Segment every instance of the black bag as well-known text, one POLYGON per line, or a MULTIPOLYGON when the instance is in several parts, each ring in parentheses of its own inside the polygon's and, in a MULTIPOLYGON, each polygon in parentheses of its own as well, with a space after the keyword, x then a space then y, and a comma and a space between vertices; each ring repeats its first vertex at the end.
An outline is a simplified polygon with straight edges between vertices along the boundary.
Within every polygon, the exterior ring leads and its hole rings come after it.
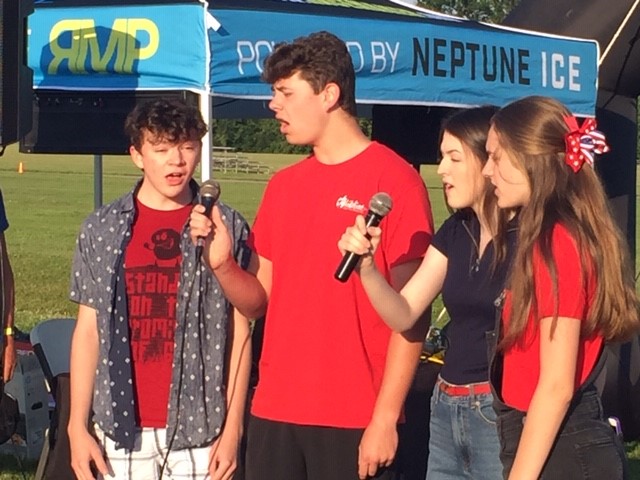
POLYGON ((76 476, 73 471, 71 465, 71 458, 69 438, 67 431, 70 412, 70 380, 68 372, 55 376, 54 387, 56 403, 49 434, 50 448, 44 471, 44 480, 55 479, 76 480, 76 476))
POLYGON ((2 380, 0 380, 0 444, 7 442, 16 432, 19 419, 19 413, 18 402, 13 398, 4 392, 4 384, 2 380))
POLYGON ((606 343, 602 352, 604 363, 594 382, 600 394, 605 418, 610 417, 616 417, 620 422, 623 436, 625 441, 632 441, 640 438, 640 336, 635 336, 631 341, 624 343, 606 343))

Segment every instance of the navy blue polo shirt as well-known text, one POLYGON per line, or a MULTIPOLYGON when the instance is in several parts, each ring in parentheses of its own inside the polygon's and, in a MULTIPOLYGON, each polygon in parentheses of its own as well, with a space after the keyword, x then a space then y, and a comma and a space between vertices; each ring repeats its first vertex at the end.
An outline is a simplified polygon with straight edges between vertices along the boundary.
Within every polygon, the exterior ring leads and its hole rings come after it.
MULTIPOLYGON (((448 263, 447 271, 442 290, 443 302, 451 319, 446 328, 446 334, 449 340, 449 347, 446 352, 444 365, 440 374, 446 382, 461 385, 488 381, 488 346, 485 333, 494 329, 495 317, 494 302, 504 287, 510 256, 493 272, 492 267, 495 252, 493 242, 488 244, 481 258, 477 256, 480 230, 477 218, 473 212, 459 211, 447 219, 436 233, 431 244, 447 257, 448 263)), ((508 252, 513 253, 515 241, 515 229, 511 229, 508 236, 508 252)))

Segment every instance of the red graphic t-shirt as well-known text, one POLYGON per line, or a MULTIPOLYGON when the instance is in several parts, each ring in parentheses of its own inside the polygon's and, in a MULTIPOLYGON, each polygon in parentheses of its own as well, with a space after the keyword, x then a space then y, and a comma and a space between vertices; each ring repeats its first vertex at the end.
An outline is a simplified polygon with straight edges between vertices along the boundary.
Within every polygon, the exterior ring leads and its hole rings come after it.
POLYGON ((174 345, 174 336, 176 320, 176 296, 180 272, 181 254, 180 245, 181 233, 190 213, 191 205, 170 211, 158 211, 145 206, 136 200, 137 216, 133 226, 132 237, 125 254, 125 268, 128 311, 133 368, 133 382, 135 398, 136 424, 142 427, 165 428, 166 424, 174 345))

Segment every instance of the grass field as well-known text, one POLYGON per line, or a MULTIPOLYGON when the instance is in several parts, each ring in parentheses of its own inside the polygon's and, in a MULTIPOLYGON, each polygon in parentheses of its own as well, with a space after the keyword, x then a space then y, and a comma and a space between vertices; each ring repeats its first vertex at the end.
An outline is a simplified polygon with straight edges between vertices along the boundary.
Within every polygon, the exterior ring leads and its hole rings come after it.
MULTIPOLYGON (((80 223, 94 208, 93 158, 89 156, 20 155, 13 149, 9 149, 0 161, 0 183, 4 196, 10 227, 6 235, 16 280, 16 319, 18 327, 27 331, 35 324, 45 318, 74 315, 76 306, 67 301, 69 269, 76 237, 80 223), (25 173, 19 174, 16 169, 20 161, 25 173)), ((237 174, 235 178, 230 175, 221 176, 222 198, 245 215, 248 221, 252 221, 267 179, 263 176, 237 174)), ((140 175, 128 157, 105 157, 103 167, 104 203, 108 202, 129 190, 140 175)), ((282 165, 283 158, 264 158, 277 168, 282 165)))
MULTIPOLYGON (((6 235, 16 282, 16 323, 21 330, 28 331, 37 323, 48 318, 75 315, 77 306, 68 300, 69 271, 76 237, 81 221, 94 209, 93 176, 93 157, 65 155, 20 155, 16 146, 10 146, 0 160, 0 183, 10 224, 6 235), (23 173, 17 173, 20 161, 23 167, 23 173)), ((252 174, 215 174, 222 187, 222 199, 242 213, 251 224, 269 177, 252 174)), ((128 157, 105 157, 103 164, 103 180, 104 202, 108 202, 128 191, 140 175, 128 157)), ((440 181, 435 172, 435 166, 423 166, 421 172, 430 191, 436 227, 447 217, 440 181)), ((0 480, 24 480, 33 478, 34 464, 27 464, 24 470, 11 458, 0 459, 0 480)), ((297 160, 300 155, 247 154, 250 158, 267 164, 276 170, 297 160)), ((640 459, 640 448, 634 444, 628 446, 631 459, 640 459)), ((640 479, 640 460, 633 460, 633 478, 640 479)), ((435 308, 436 315, 439 308, 438 303, 435 308)))
MULTIPOLYGON (((67 300, 69 269, 76 237, 80 223, 93 210, 94 202, 93 158, 89 156, 21 155, 11 147, 0 160, 0 181, 10 225, 6 235, 16 280, 16 322, 20 329, 27 330, 43 319, 59 316, 74 316, 76 306, 67 300), (17 167, 21 161, 24 173, 18 174, 17 167)), ((251 224, 267 181, 267 176, 240 174, 220 174, 215 176, 222 184, 222 200, 239 210, 251 224)), ((140 174, 127 157, 105 157, 103 164, 104 203, 108 202, 129 190, 140 174)), ((431 189, 437 222, 443 219, 446 213, 439 184, 433 167, 426 167, 424 175, 431 189)), ((254 154, 250 156, 277 169, 294 161, 298 156, 254 154)))

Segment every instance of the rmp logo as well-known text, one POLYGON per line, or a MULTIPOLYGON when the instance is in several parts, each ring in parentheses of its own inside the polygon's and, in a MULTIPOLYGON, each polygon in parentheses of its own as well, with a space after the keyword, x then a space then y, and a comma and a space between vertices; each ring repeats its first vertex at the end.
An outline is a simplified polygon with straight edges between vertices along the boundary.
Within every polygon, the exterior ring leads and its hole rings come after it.
POLYGON ((149 19, 139 18, 119 18, 114 20, 111 28, 96 27, 95 21, 91 19, 73 19, 61 20, 52 27, 49 36, 49 45, 53 58, 49 64, 47 72, 53 75, 57 74, 61 64, 66 61, 70 72, 78 74, 111 72, 132 74, 135 60, 144 60, 153 56, 158 50, 160 37, 157 25, 149 19), (108 31, 108 39, 105 46, 104 36, 101 30, 108 31), (145 40, 143 44, 141 37, 145 40))

